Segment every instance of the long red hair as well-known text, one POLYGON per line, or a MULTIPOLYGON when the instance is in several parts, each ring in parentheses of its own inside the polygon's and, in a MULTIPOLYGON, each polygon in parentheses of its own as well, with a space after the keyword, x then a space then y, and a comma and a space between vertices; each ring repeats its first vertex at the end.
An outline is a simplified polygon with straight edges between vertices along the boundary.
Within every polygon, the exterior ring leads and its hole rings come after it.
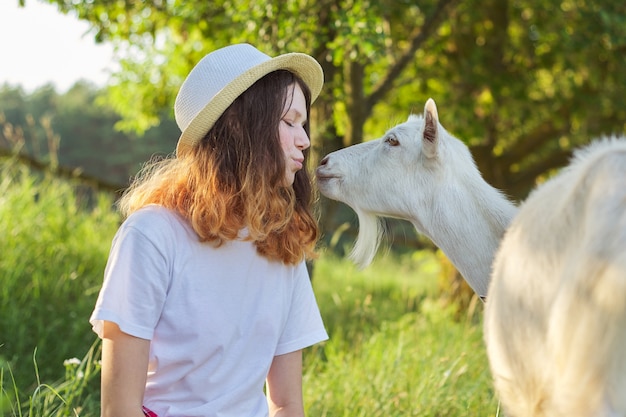
MULTIPOLYGON (((157 204, 176 211, 188 220, 201 240, 220 246, 223 242, 236 239, 243 228, 247 229, 248 239, 254 242, 259 254, 269 259, 291 264, 316 257, 315 247, 319 234, 318 226, 312 212, 313 190, 307 169, 297 171, 293 186, 285 187, 285 159, 279 140, 279 124, 285 103, 296 83, 301 87, 306 99, 307 114, 310 112, 311 96, 308 87, 291 72, 281 70, 269 74, 258 81, 232 103, 199 144, 181 156, 149 162, 119 201, 120 210, 126 216, 149 204, 157 204)), ((305 166, 309 154, 305 151, 305 166)), ((308 121, 304 128, 309 134, 308 121)))

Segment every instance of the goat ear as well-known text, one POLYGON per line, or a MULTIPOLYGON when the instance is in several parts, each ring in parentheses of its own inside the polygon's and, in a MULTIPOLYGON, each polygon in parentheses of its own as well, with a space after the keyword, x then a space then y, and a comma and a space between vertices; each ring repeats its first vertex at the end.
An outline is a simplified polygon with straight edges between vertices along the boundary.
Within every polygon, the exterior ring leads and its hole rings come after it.
POLYGON ((438 152, 439 136, 437 108, 435 102, 432 98, 429 98, 426 103, 424 109, 424 125, 422 141, 423 149, 424 154, 429 158, 433 158, 437 156, 438 152))

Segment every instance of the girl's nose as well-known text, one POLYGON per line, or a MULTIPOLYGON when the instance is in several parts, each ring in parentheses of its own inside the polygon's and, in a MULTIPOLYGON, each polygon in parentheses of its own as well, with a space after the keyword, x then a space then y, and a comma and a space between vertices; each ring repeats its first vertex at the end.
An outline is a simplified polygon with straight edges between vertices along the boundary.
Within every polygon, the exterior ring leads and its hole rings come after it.
POLYGON ((310 140, 304 128, 301 128, 299 133, 296 134, 295 140, 295 144, 298 149, 303 150, 307 149, 310 145, 310 140))

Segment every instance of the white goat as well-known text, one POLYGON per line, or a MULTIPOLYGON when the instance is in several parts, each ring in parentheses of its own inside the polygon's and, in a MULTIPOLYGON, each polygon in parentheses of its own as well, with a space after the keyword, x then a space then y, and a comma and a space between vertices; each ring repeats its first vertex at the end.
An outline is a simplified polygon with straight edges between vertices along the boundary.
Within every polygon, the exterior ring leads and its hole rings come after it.
POLYGON ((505 235, 494 262, 494 270, 485 313, 485 341, 496 388, 505 412, 512 417, 592 417, 626 416, 626 138, 598 141, 577 152, 572 163, 555 177, 535 190, 523 204, 505 235))
POLYGON ((380 237, 377 216, 407 219, 446 253, 478 295, 486 296, 492 265, 498 249, 485 315, 485 341, 497 392, 507 413, 512 417, 569 417, 626 416, 626 138, 601 141, 578 153, 572 165, 532 194, 522 206, 499 250, 500 242, 517 209, 501 194, 482 179, 466 146, 448 133, 439 123, 434 101, 427 100, 423 117, 410 116, 408 121, 389 130, 383 138, 339 150, 324 157, 316 172, 320 191, 328 197, 344 202, 354 209, 359 218, 359 234, 351 256, 361 266, 369 265, 377 249, 380 237))
POLYGON ((382 138, 345 148, 327 155, 321 162, 316 172, 319 189, 325 196, 345 203, 355 211, 359 220, 359 233, 350 257, 363 268, 372 261, 380 241, 379 216, 399 218, 410 221, 418 231, 433 241, 447 256, 478 295, 484 298, 487 293, 493 258, 504 233, 516 211, 516 207, 498 191, 483 180, 466 145, 448 133, 439 123, 435 102, 431 98, 426 102, 423 116, 411 115, 407 121, 389 130, 382 138))

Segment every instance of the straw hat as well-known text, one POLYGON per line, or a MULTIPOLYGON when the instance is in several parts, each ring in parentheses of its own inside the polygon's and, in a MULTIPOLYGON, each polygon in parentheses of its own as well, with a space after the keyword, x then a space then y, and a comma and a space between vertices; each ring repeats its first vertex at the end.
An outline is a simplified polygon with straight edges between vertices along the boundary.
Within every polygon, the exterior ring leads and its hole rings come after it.
POLYGON ((323 84, 323 72, 318 62, 308 55, 300 53, 289 53, 272 58, 248 44, 235 44, 213 51, 200 60, 187 77, 181 87, 175 101, 175 119, 182 132, 178 142, 176 152, 180 155, 190 149, 202 139, 226 109, 231 105, 233 101, 259 79, 271 72, 282 69, 291 71, 302 79, 311 91, 313 101, 318 97, 323 84))

